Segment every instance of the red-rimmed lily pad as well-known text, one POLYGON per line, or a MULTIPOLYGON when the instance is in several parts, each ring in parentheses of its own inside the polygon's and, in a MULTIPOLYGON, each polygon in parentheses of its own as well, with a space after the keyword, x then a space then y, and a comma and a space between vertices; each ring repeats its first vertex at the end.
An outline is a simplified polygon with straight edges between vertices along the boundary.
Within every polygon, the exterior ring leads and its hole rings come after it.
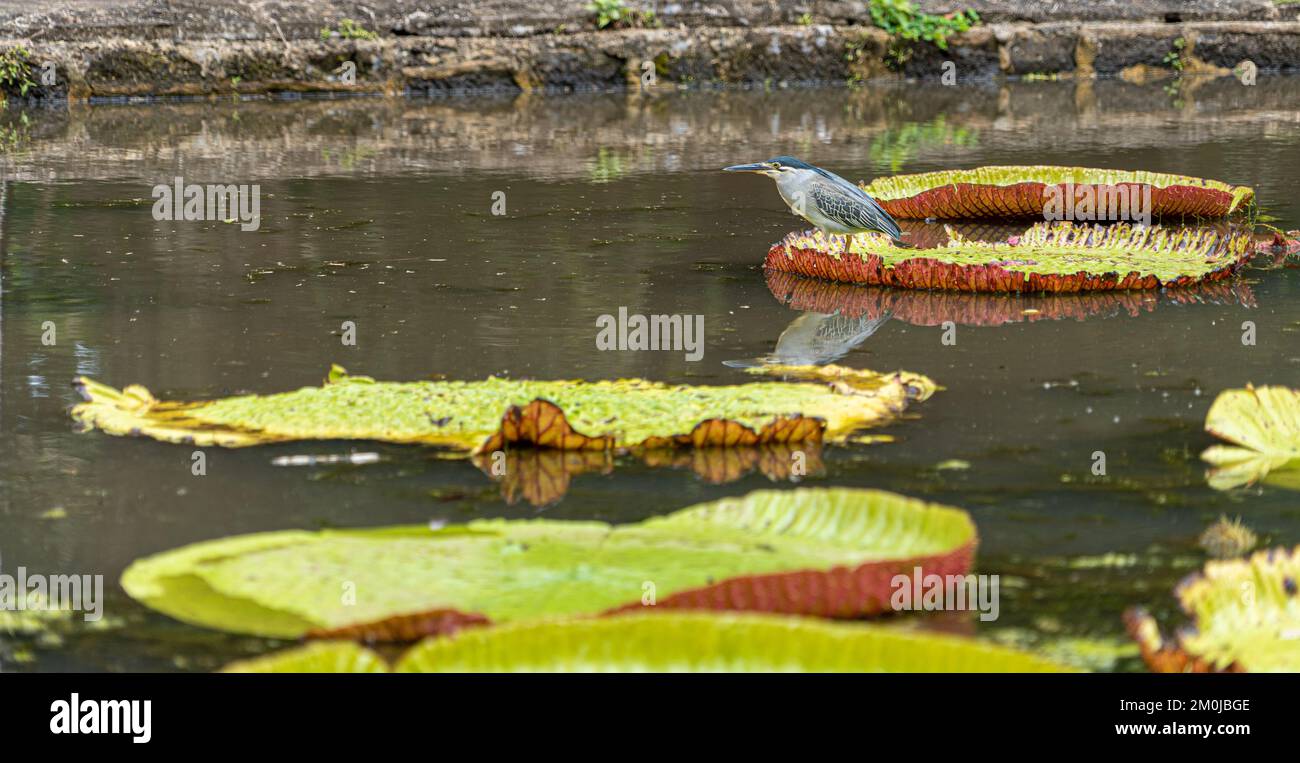
POLYGON ((902 219, 940 218, 945 219, 987 218, 994 219, 1071 219, 1081 221, 1140 219, 1148 212, 1153 216, 1221 217, 1243 209, 1254 197, 1253 189, 1219 181, 1166 173, 1055 166, 989 166, 972 169, 940 171, 878 178, 863 188, 893 216, 902 219), (1074 214, 1053 217, 1055 205, 1074 214))
POLYGON ((591 615, 641 608, 743 610, 848 618, 891 612, 892 579, 897 575, 963 575, 972 564, 976 540, 975 527, 965 511, 879 491, 847 489, 801 489, 792 491, 762 491, 694 506, 664 516, 618 527, 597 521, 481 520, 449 527, 404 526, 364 530, 284 531, 232 537, 188 546, 139 560, 123 573, 122 587, 139 602, 183 621, 227 631, 281 637, 365 637, 382 639, 391 634, 418 634, 537 618, 591 615))
POLYGON ((967 241, 957 235, 943 247, 921 250, 896 246, 885 236, 865 233, 849 238, 846 252, 843 236, 827 237, 817 230, 791 234, 770 248, 765 263, 767 269, 835 281, 916 289, 979 292, 1069 292, 1150 289, 1185 286, 1231 277, 1252 255, 1255 246, 1249 232, 1222 234, 1214 230, 1174 229, 1125 225, 1091 226, 1063 222, 1035 224, 1012 242, 996 243, 967 241))

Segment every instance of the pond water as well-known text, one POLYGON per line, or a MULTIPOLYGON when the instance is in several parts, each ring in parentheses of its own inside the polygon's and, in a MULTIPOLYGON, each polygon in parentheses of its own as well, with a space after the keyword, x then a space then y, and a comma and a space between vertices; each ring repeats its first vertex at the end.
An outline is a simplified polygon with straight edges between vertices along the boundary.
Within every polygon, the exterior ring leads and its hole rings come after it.
MULTIPOLYGON (((0 247, 0 569, 106 576, 105 620, 25 637, 0 632, 0 670, 207 670, 278 644, 187 627, 131 602, 115 583, 124 566, 140 556, 219 536, 289 528, 356 527, 494 516, 638 520, 707 499, 791 484, 752 470, 720 485, 688 468, 654 468, 632 461, 571 477, 567 489, 533 502, 466 462, 440 459, 419 448, 329 442, 207 452, 207 476, 191 474, 191 448, 75 431, 66 411, 77 400, 69 381, 81 373, 117 386, 141 382, 161 397, 198 398, 318 384, 332 362, 383 379, 515 377, 600 379, 633 376, 701 384, 739 383, 749 377, 724 363, 792 348, 833 317, 801 312, 759 267, 770 244, 803 224, 787 212, 769 180, 718 172, 726 165, 790 153, 855 180, 891 173, 996 164, 1058 164, 1170 171, 1251 185, 1279 228, 1300 228, 1300 80, 1263 77, 1251 88, 1228 78, 1171 91, 1116 82, 808 89, 397 101, 365 100, 171 103, 6 113, 17 147, 5 155, 0 247), (260 185, 261 227, 253 233, 223 222, 155 222, 150 189, 179 175, 188 182, 260 185), (598 315, 631 313, 704 315, 704 358, 690 363, 681 352, 600 352, 595 347, 598 315), (374 451, 382 461, 365 465, 273 466, 276 456, 374 451), (342 344, 342 322, 356 323, 356 346, 342 344)), ((1210 401, 1224 387, 1300 382, 1300 270, 1254 266, 1228 287, 1182 296, 1148 294, 1024 299, 851 290, 809 296, 822 314, 855 300, 887 318, 832 350, 853 367, 924 372, 945 388, 885 431, 896 441, 824 450, 821 470, 802 484, 878 487, 970 509, 981 533, 977 571, 1003 576, 999 619, 947 616, 924 624, 1046 650, 1103 670, 1140 669, 1119 617, 1134 603, 1174 618, 1170 587, 1204 560, 1195 537, 1220 514, 1239 515, 1271 544, 1300 542, 1300 494, 1266 486, 1219 492, 1207 486, 1198 454, 1213 440, 1201 430, 1210 401), (1256 345, 1242 345, 1243 321, 1256 323, 1256 345), (957 323, 955 345, 941 342, 945 319, 957 323), (1092 474, 1095 452, 1106 454, 1106 476, 1092 474)))

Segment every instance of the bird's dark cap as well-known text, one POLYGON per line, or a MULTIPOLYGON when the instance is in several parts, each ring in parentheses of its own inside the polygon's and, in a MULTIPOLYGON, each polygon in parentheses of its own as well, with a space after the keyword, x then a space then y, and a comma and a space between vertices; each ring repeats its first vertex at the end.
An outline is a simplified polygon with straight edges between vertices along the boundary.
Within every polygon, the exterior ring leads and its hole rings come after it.
POLYGON ((768 161, 772 163, 795 168, 804 169, 816 169, 812 166, 794 157, 783 155, 772 158, 768 161))

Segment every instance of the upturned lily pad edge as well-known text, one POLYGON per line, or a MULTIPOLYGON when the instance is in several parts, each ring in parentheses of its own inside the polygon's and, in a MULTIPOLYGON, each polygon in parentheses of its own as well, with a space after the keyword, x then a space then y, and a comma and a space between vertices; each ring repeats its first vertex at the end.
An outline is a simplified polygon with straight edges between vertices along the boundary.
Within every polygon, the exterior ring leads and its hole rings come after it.
POLYGON ((1100 191, 1122 187, 1151 193, 1151 214, 1156 217, 1189 216, 1212 218, 1228 216, 1246 209, 1253 203, 1255 194, 1252 187, 1233 185, 1222 181, 1169 173, 1046 165, 993 165, 973 168, 898 175, 878 178, 861 187, 895 217, 901 219, 945 218, 951 219, 998 218, 1025 219, 1041 216, 1049 202, 1047 188, 1091 188, 1095 197, 1100 197, 1100 191))
POLYGON ((1212 487, 1225 490, 1270 480, 1270 475, 1276 472, 1300 471, 1300 389, 1277 385, 1255 385, 1248 382, 1245 387, 1224 389, 1218 394, 1207 412, 1204 430, 1227 444, 1214 444, 1201 452, 1201 459, 1209 465, 1206 477, 1212 487))

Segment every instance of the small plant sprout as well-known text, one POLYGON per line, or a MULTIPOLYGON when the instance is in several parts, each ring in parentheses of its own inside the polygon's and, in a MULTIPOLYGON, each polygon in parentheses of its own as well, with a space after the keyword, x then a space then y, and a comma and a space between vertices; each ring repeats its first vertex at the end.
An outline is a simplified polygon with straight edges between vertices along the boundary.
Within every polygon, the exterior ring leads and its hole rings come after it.
POLYGON ((623 0, 594 0, 586 8, 595 15, 595 22, 598 29, 603 29, 617 24, 630 16, 630 12, 623 0))
POLYGON ((0 52, 0 92, 11 95, 15 94, 24 98, 36 83, 32 78, 31 53, 24 45, 16 45, 0 52))
POLYGON ((1183 53, 1186 46, 1186 40, 1181 37, 1174 40, 1172 50, 1165 55, 1163 59, 1164 63, 1176 72, 1182 72, 1185 67, 1183 59, 1183 53))
POLYGON ((921 42, 932 43, 941 50, 948 50, 948 36, 964 32, 979 23, 979 15, 973 10, 956 11, 945 15, 936 15, 920 12, 911 0, 870 0, 869 10, 873 24, 891 35, 892 39, 886 57, 890 67, 900 69, 912 56, 914 43, 921 42))
POLYGON ((327 41, 335 37, 342 39, 374 40, 379 38, 379 34, 364 28, 360 23, 348 18, 344 18, 339 21, 337 28, 333 29, 327 27, 320 29, 320 37, 321 41, 327 41))

